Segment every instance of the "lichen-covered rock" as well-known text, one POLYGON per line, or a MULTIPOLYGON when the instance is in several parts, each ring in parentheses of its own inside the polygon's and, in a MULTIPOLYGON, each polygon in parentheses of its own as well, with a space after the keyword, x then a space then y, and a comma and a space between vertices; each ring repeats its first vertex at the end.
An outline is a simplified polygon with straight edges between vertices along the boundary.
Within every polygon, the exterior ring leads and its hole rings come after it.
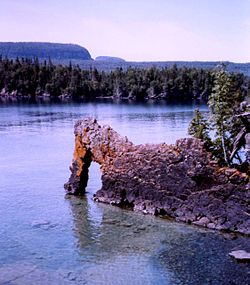
POLYGON ((94 200, 122 206, 130 206, 133 210, 151 214, 171 217, 177 220, 215 229, 232 231, 246 234, 250 234, 250 190, 249 177, 235 169, 219 168, 215 161, 211 161, 211 155, 204 149, 201 141, 193 138, 187 138, 178 140, 175 145, 157 144, 135 145, 126 138, 121 136, 108 126, 100 126, 95 120, 87 119, 75 123, 75 150, 71 168, 72 173, 65 187, 69 194, 78 195, 84 194, 88 179, 88 169, 92 160, 100 164, 102 173, 102 188, 95 193, 94 200))

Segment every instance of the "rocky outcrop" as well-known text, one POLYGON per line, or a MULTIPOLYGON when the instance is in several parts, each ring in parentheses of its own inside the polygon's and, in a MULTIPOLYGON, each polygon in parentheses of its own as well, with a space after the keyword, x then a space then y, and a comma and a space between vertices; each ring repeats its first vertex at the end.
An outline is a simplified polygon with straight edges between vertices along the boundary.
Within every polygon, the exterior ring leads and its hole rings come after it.
POLYGON ((84 194, 88 179, 88 168, 93 160, 101 165, 102 179, 102 188, 95 193, 94 199, 101 202, 130 207, 136 211, 173 218, 176 220, 210 228, 236 232, 250 234, 250 185, 248 175, 239 172, 235 169, 225 168, 220 168, 215 161, 211 160, 210 154, 206 152, 201 141, 193 138, 187 138, 178 140, 175 145, 157 144, 135 145, 126 138, 121 136, 108 126, 100 126, 95 120, 87 119, 75 123, 75 148, 69 181, 65 184, 65 188, 69 194, 78 195, 84 194))

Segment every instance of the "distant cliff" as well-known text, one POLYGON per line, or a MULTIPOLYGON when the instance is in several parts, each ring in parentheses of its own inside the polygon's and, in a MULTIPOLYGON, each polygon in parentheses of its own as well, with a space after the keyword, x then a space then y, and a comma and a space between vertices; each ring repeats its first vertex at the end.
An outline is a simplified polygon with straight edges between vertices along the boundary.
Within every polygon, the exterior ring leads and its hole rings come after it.
POLYGON ((63 61, 61 62, 73 60, 73 61, 80 60, 91 60, 91 55, 87 49, 78 45, 72 44, 62 44, 56 43, 36 42, 0 42, 0 53, 3 57, 7 56, 9 58, 31 58, 37 57, 41 60, 50 59, 56 61, 63 61))
POLYGON ((98 61, 113 62, 125 62, 125 60, 121 58, 117 57, 107 56, 99 56, 94 60, 98 61))

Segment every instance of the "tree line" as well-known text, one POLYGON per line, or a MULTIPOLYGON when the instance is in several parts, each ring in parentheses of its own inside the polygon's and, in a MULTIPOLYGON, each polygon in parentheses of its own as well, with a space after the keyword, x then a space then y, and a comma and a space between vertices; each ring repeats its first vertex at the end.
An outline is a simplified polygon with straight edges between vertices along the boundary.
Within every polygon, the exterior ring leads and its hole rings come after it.
MULTIPOLYGON (((135 100, 162 99, 181 101, 190 101, 196 99, 208 99, 209 94, 211 94, 215 78, 212 70, 182 67, 178 69, 176 65, 166 68, 161 68, 152 67, 147 69, 133 68, 131 67, 125 70, 118 68, 110 72, 99 71, 93 67, 88 70, 83 70, 77 65, 56 65, 52 63, 50 59, 41 63, 37 58, 33 59, 23 58, 14 60, 0 57, 0 92, 7 94, 15 93, 16 96, 28 96, 32 97, 41 96, 49 96, 53 98, 64 97, 69 97, 75 99, 94 99, 98 97, 119 98, 125 98, 135 100)), ((232 73, 231 77, 234 85, 234 89, 242 92, 246 92, 246 87, 249 83, 249 78, 239 73, 232 73)))

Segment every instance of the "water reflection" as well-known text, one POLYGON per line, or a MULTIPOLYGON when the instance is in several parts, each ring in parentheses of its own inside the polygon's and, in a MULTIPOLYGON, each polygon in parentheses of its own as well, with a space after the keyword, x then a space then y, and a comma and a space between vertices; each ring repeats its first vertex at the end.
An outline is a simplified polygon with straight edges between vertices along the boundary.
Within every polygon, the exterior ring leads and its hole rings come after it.
MULTIPOLYGON (((86 117, 95 117, 102 124, 108 124, 112 127, 117 130, 123 135, 128 137, 135 143, 141 143, 150 142, 155 143, 165 141, 169 143, 174 143, 176 139, 187 135, 187 131, 188 125, 193 115, 194 105, 175 105, 157 104, 155 105, 134 103, 133 105, 129 105, 128 102, 120 104, 104 103, 99 104, 88 102, 89 103, 77 104, 73 102, 66 105, 60 104, 42 105, 29 105, 15 104, 11 107, 7 104, 0 105, 1 118, 0 127, 0 131, 20 131, 27 127, 32 128, 37 130, 42 127, 50 127, 57 126, 57 122, 71 128, 72 133, 75 120, 86 117), (138 134, 138 129, 143 129, 143 136, 138 134), (158 135, 152 136, 153 133, 158 135)), ((201 110, 206 112, 206 106, 201 105, 201 110)))
POLYGON ((34 111, 30 112, 26 111, 28 112, 24 112, 22 120, 15 120, 11 121, 7 120, 7 121, 2 120, 0 123, 0 130, 3 130, 15 127, 23 127, 37 125, 38 127, 44 125, 51 125, 54 121, 67 119, 74 120, 79 118, 78 114, 71 113, 57 112, 48 112, 34 111))
MULTIPOLYGON (((79 253, 83 260, 93 261, 99 264, 99 271, 103 264, 111 263, 113 267, 124 266, 128 261, 133 263, 135 269, 138 270, 138 265, 142 266, 141 273, 146 267, 148 272, 143 272, 145 280, 149 280, 151 276, 157 274, 159 280, 155 280, 153 284, 162 284, 157 281, 169 280, 163 284, 249 284, 250 280, 249 271, 250 267, 246 264, 238 264, 227 255, 233 249, 242 247, 249 248, 249 241, 243 237, 239 236, 231 235, 224 236, 216 232, 197 228, 163 220, 149 216, 146 216, 107 205, 97 204, 102 212, 102 219, 100 224, 96 225, 92 220, 89 210, 92 202, 86 197, 82 198, 70 197, 69 201, 74 221, 74 232, 77 242, 79 253)), ((133 265, 130 274, 136 274, 133 270, 133 265)))

